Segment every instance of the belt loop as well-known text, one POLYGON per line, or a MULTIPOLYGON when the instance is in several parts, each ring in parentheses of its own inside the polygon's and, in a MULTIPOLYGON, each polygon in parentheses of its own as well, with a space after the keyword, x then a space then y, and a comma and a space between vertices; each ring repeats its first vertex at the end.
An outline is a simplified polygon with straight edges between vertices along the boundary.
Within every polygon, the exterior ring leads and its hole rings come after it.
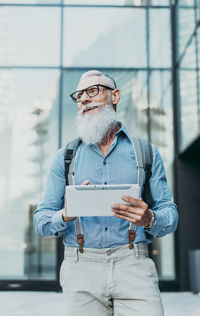
POLYGON ((135 243, 134 242, 134 247, 136 258, 139 258, 139 248, 137 244, 135 243))

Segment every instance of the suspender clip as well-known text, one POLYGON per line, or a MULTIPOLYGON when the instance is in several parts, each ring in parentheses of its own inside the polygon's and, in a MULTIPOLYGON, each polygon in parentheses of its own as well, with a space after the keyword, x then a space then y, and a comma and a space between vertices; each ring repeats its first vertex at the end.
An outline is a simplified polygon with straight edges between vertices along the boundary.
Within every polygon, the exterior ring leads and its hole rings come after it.
POLYGON ((129 230, 128 231, 129 245, 129 249, 133 249, 133 242, 135 238, 135 231, 129 230))
POLYGON ((77 241, 79 245, 79 252, 82 253, 84 252, 83 247, 84 242, 84 238, 83 234, 78 234, 77 237, 77 241))

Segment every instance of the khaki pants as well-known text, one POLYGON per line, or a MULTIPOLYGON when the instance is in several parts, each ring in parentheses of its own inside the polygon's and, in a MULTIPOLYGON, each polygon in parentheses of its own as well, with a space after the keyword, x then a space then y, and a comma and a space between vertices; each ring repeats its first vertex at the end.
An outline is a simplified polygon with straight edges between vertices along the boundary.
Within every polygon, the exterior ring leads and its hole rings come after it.
POLYGON ((148 256, 147 246, 141 244, 130 250, 127 245, 116 248, 98 249, 91 249, 84 248, 84 254, 78 252, 77 248, 69 247, 65 247, 65 257, 60 270, 60 282, 63 289, 65 304, 65 315, 68 316, 132 316, 162 316, 164 315, 162 302, 158 286, 158 278, 154 263, 148 256))

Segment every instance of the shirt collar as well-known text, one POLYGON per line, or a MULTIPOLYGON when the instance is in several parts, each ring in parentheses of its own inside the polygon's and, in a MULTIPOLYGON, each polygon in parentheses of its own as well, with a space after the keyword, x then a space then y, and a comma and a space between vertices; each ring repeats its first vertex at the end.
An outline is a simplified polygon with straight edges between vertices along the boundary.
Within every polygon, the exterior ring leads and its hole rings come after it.
POLYGON ((124 125, 120 122, 118 122, 118 124, 120 127, 121 128, 117 131, 116 136, 118 136, 123 133, 129 140, 132 144, 132 137, 127 130, 124 125))

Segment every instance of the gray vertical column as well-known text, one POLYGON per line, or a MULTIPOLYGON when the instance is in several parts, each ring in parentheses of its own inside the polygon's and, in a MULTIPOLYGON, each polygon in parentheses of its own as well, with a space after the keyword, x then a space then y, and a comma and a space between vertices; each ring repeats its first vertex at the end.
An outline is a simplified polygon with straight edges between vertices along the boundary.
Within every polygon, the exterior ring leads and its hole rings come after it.
POLYGON ((197 88, 197 96, 198 114, 198 121, 199 133, 200 131, 200 80, 199 75, 200 77, 199 66, 200 66, 199 62, 200 56, 199 58, 200 51, 200 47, 198 47, 198 35, 197 30, 198 32, 198 26, 200 29, 200 21, 198 21, 198 15, 197 10, 199 9, 198 6, 197 0, 195 0, 195 16, 196 30, 195 39, 196 57, 196 74, 197 82, 196 80, 197 88))
POLYGON ((147 127, 148 139, 151 143, 151 121, 150 104, 150 74, 151 76, 150 67, 150 42, 149 17, 149 4, 148 2, 148 6, 146 9, 146 45, 147 63, 147 107, 147 127))
MULTIPOLYGON (((63 4, 64 0, 61 0, 61 4, 60 29, 60 88, 59 92, 60 91, 59 105, 58 122, 58 129, 59 127, 58 136, 58 147, 60 148, 62 145, 62 124, 63 110, 62 112, 63 104, 63 35, 64 29, 63 31, 64 19, 64 8, 63 4)), ((62 237, 57 239, 56 256, 57 254, 56 263, 56 277, 58 283, 59 281, 59 273, 61 264, 63 260, 64 254, 63 238, 62 237)))
MULTIPOLYGON (((180 119, 179 96, 179 85, 177 57, 178 47, 177 48, 178 43, 177 38, 178 31, 177 14, 177 4, 173 3, 175 4, 171 4, 171 29, 172 51, 172 79, 173 109, 173 117, 174 139, 174 166, 173 170, 174 176, 174 192, 175 202, 177 202, 179 197, 178 194, 178 162, 179 148, 180 140, 179 142, 180 134, 180 119)), ((176 257, 175 260, 176 280, 180 280, 179 257, 179 245, 178 240, 179 228, 175 233, 175 253, 176 257)))

